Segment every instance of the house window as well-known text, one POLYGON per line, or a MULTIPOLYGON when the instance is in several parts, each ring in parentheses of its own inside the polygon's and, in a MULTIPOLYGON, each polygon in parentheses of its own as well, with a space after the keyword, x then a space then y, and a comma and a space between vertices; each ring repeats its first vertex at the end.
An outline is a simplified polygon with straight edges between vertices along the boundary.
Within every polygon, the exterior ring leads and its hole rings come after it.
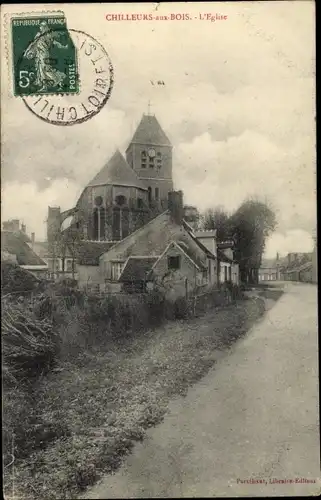
POLYGON ((142 151, 141 156, 141 168, 146 168, 147 164, 147 156, 146 151, 142 151))
POLYGON ((228 273, 227 275, 228 271, 227 266, 224 266, 224 281, 226 282, 228 279, 228 273))
POLYGON ((228 275, 229 277, 228 278, 230 282, 232 279, 232 272, 231 265, 228 269, 228 275))
POLYGON ((155 162, 154 164, 154 160, 155 159, 151 158, 149 160, 149 168, 154 168, 155 162))
POLYGON ((119 278, 122 271, 124 267, 124 262, 116 262, 112 263, 112 270, 111 277, 113 281, 118 281, 119 278))
POLYGON ((158 169, 159 168, 161 168, 162 164, 162 154, 159 152, 158 151, 156 159, 158 169))
POLYGON ((207 283, 208 281, 208 272, 205 268, 202 272, 202 279, 203 283, 207 283))
POLYGON ((208 275, 210 281, 211 279, 211 260, 208 260, 208 275))
POLYGON ((152 198, 152 188, 150 187, 148 187, 148 198, 149 204, 151 204, 152 198))
POLYGON ((157 186, 155 189, 155 198, 158 202, 159 198, 159 189, 157 186))
POLYGON ((168 269, 171 270, 176 270, 180 269, 180 256, 169 256, 168 259, 168 269))
POLYGON ((68 272, 72 272, 72 260, 70 259, 69 258, 66 262, 66 271, 68 272))

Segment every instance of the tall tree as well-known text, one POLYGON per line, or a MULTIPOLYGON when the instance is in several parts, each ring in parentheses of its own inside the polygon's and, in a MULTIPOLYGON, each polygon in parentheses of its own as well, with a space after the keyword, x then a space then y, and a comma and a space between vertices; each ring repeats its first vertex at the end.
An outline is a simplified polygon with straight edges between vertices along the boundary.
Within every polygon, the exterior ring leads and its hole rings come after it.
POLYGON ((230 224, 235 237, 235 257, 240 266, 240 273, 241 281, 250 284, 258 284, 258 271, 261 264, 262 257, 265 247, 266 240, 276 226, 276 219, 275 214, 271 207, 266 203, 253 199, 249 199, 243 203, 235 213, 230 217, 230 224))
POLYGON ((225 211, 223 207, 220 206, 215 208, 207 210, 203 215, 203 229, 208 230, 217 229, 217 241, 223 241, 232 237, 231 233, 232 229, 230 223, 230 215, 225 211))

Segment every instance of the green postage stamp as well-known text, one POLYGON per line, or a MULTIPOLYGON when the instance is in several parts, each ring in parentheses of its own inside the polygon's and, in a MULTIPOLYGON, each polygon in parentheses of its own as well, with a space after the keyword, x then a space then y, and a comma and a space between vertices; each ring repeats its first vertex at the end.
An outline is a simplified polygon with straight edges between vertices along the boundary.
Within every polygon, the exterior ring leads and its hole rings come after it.
POLYGON ((11 25, 13 60, 13 67, 14 95, 23 96, 59 94, 77 94, 79 90, 79 75, 77 61, 77 51, 67 28, 65 15, 38 15, 27 17, 11 18, 11 25))

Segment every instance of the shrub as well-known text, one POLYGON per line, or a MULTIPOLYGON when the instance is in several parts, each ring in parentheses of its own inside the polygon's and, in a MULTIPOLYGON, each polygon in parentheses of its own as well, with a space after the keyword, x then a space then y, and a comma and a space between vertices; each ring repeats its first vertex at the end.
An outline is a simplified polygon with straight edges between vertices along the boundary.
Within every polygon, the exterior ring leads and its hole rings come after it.
POLYGON ((243 295, 241 286, 236 285, 236 284, 231 281, 228 281, 223 284, 224 289, 228 291, 230 294, 232 300, 234 300, 241 299, 243 295))
POLYGON ((185 319, 188 317, 188 313, 189 307, 188 302, 184 297, 181 297, 177 298, 174 304, 174 310, 175 318, 178 319, 185 319))
POLYGON ((58 283, 61 285, 66 288, 73 288, 73 289, 77 288, 77 280, 70 278, 64 278, 58 283))
POLYGON ((54 329, 52 323, 46 319, 40 320, 36 317, 32 311, 24 306, 7 300, 2 300, 2 326, 3 374, 9 384, 11 381, 26 375, 26 373, 32 376, 37 375, 51 366, 55 358, 57 352, 58 338, 57 333, 54 329))
POLYGON ((22 295, 29 292, 35 291, 44 286, 44 281, 38 278, 28 271, 27 271, 16 264, 8 261, 1 261, 1 288, 3 294, 17 294, 20 292, 22 295))
POLYGON ((155 326, 160 324, 164 320, 165 314, 165 304, 166 306, 164 294, 160 290, 154 289, 150 293, 146 295, 146 302, 148 310, 148 318, 151 325, 155 326))

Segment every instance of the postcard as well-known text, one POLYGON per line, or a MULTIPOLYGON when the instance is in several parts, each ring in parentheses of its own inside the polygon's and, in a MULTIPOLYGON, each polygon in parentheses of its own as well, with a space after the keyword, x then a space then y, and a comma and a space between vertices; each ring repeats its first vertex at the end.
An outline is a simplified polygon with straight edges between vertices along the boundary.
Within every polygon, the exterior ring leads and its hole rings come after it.
POLYGON ((316 170, 315 3, 309 0, 264 2, 235 2, 85 3, 1 4, 1 143, 2 203, 1 258, 4 493, 7 500, 51 500, 55 498, 154 498, 303 496, 320 494, 317 268, 316 170))

